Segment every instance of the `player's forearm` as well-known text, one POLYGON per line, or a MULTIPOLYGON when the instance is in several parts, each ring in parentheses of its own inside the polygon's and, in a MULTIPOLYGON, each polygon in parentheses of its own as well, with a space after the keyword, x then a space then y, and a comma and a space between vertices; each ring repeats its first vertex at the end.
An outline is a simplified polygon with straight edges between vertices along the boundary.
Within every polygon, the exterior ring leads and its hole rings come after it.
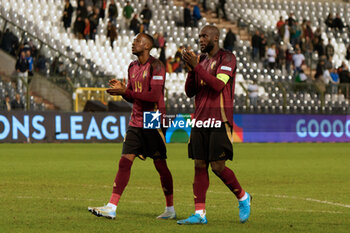
POLYGON ((161 97, 162 91, 162 86, 160 85, 154 85, 150 91, 140 92, 133 92, 132 90, 128 89, 126 91, 124 96, 128 97, 134 100, 136 99, 139 100, 149 102, 158 102, 159 98, 161 97))
POLYGON ((210 87, 214 90, 218 92, 222 92, 221 91, 224 87, 226 84, 222 81, 216 77, 210 74, 205 70, 204 70, 202 66, 198 64, 194 69, 194 70, 203 81, 210 87))
POLYGON ((193 97, 196 93, 196 86, 194 74, 193 72, 189 72, 186 80, 185 86, 185 90, 186 94, 189 98, 193 97))
POLYGON ((125 94, 121 96, 123 97, 123 99, 130 103, 133 103, 134 101, 130 96, 126 96, 125 94))

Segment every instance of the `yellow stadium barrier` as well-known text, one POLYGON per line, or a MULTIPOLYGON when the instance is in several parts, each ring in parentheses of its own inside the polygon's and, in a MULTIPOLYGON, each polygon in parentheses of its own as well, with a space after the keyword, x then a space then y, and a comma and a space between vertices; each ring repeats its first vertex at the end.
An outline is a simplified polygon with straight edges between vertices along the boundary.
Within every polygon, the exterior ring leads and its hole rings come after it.
POLYGON ((75 112, 79 112, 83 111, 85 105, 88 100, 98 100, 102 102, 102 103, 106 105, 109 101, 119 101, 123 98, 120 96, 112 96, 107 93, 106 92, 107 88, 104 88, 82 87, 76 89, 73 95, 74 104, 74 108, 75 112))

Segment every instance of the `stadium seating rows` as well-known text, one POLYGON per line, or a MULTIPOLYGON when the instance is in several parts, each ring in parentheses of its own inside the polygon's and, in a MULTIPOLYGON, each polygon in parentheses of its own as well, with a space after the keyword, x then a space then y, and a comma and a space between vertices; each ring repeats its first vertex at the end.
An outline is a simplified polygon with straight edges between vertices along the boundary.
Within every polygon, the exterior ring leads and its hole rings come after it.
MULTIPOLYGON (((93 78, 100 75, 114 75, 118 78, 127 77, 127 65, 133 58, 130 54, 133 33, 125 28, 121 13, 120 11, 117 25, 120 33, 113 50, 106 36, 107 19, 100 21, 95 42, 76 39, 70 31, 65 32, 60 19, 63 9, 63 1, 45 0, 17 0, 12 1, 6 0, 1 0, 1 15, 18 25, 23 25, 24 29, 39 39, 33 38, 33 45, 39 45, 41 40, 47 44, 39 51, 48 58, 47 74, 50 74, 49 66, 60 53, 66 56, 58 59, 64 64, 70 76, 75 76, 74 82, 75 87, 84 86, 105 86, 103 79, 93 78)), ((344 45, 350 42, 348 36, 339 32, 335 36, 331 31, 326 34, 322 18, 329 13, 339 12, 349 25, 348 8, 341 4, 313 2, 302 2, 270 0, 266 1, 251 0, 244 2, 233 0, 227 2, 227 8, 228 18, 233 21, 240 17, 249 23, 252 31, 258 28, 263 29, 267 32, 273 30, 281 13, 285 16, 288 12, 293 11, 297 17, 302 17, 311 20, 314 28, 320 26, 323 30, 322 36, 326 44, 330 40, 335 49, 334 64, 339 65, 344 59, 346 49, 344 45)), ((166 54, 175 54, 177 47, 183 44, 188 44, 195 50, 199 50, 196 39, 200 27, 206 24, 206 18, 200 21, 198 27, 188 28, 176 26, 176 22, 181 22, 183 15, 183 7, 174 6, 171 1, 166 5, 162 5, 160 0, 148 1, 153 12, 153 17, 150 27, 149 33, 162 32, 167 35, 167 47, 166 54)), ((237 82, 241 82, 245 86, 252 80, 257 80, 260 84, 259 94, 261 101, 265 104, 266 93, 271 93, 263 85, 272 86, 276 85, 273 81, 292 82, 292 77, 284 74, 281 70, 268 70, 264 69, 250 58, 251 49, 249 41, 243 41, 238 38, 235 51, 237 58, 237 82)), ((168 79, 167 86, 170 100, 172 95, 176 96, 183 92, 183 88, 185 77, 183 73, 167 75, 168 79)), ((256 111, 254 107, 243 106, 247 95, 240 85, 236 85, 236 99, 239 106, 248 110, 256 111)), ((271 108, 281 109, 280 93, 276 92, 276 96, 268 96, 269 100, 266 100, 271 108)), ((137 12, 140 12, 147 0, 134 1, 130 2, 137 12)), ((341 96, 335 100, 324 102, 341 106, 346 105, 346 99, 341 96)), ((320 108, 316 105, 312 106, 307 100, 301 100, 300 105, 307 109, 311 107, 313 112, 320 108)), ((300 96, 290 91, 289 96, 289 108, 293 109, 292 105, 300 96)), ((190 108, 194 102, 187 98, 183 98, 185 104, 180 103, 180 106, 190 103, 190 108)), ((226 29, 221 29, 220 42, 225 38, 226 29)), ((13 27, 13 31, 19 38, 23 36, 18 29, 13 27)), ((118 9, 121 11, 125 1, 118 1, 118 9)), ((209 2, 209 7, 214 10, 215 6, 213 2, 209 2)), ((158 56, 160 51, 152 50, 153 55, 158 56)), ((320 96, 314 96, 316 103, 320 102, 320 96)), ((72 1, 72 5, 76 6, 76 1, 72 1)))

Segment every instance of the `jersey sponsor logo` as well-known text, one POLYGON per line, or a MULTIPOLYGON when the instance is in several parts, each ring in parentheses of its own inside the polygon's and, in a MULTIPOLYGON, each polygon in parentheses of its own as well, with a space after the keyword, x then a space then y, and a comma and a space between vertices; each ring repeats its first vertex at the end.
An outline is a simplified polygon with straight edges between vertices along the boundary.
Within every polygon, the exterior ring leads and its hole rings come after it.
POLYGON ((221 66, 220 70, 221 68, 221 70, 232 71, 232 68, 227 66, 221 66))
POLYGON ((143 73, 143 77, 142 75, 143 79, 145 79, 147 75, 147 71, 146 69, 143 73))
POLYGON ((155 80, 163 80, 163 76, 153 76, 152 79, 155 80))
POLYGON ((216 61, 213 61, 210 66, 213 71, 215 69, 216 61))

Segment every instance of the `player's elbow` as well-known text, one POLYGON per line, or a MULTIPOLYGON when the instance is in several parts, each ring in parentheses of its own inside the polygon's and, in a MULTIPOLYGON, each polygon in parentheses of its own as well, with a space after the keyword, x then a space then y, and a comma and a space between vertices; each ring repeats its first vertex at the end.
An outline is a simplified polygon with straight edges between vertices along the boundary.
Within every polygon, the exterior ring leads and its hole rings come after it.
POLYGON ((195 94, 195 92, 190 90, 185 90, 185 92, 187 96, 187 97, 192 98, 195 94))
POLYGON ((212 88, 212 89, 217 92, 221 92, 225 86, 225 84, 223 83, 219 83, 210 87, 212 88))

